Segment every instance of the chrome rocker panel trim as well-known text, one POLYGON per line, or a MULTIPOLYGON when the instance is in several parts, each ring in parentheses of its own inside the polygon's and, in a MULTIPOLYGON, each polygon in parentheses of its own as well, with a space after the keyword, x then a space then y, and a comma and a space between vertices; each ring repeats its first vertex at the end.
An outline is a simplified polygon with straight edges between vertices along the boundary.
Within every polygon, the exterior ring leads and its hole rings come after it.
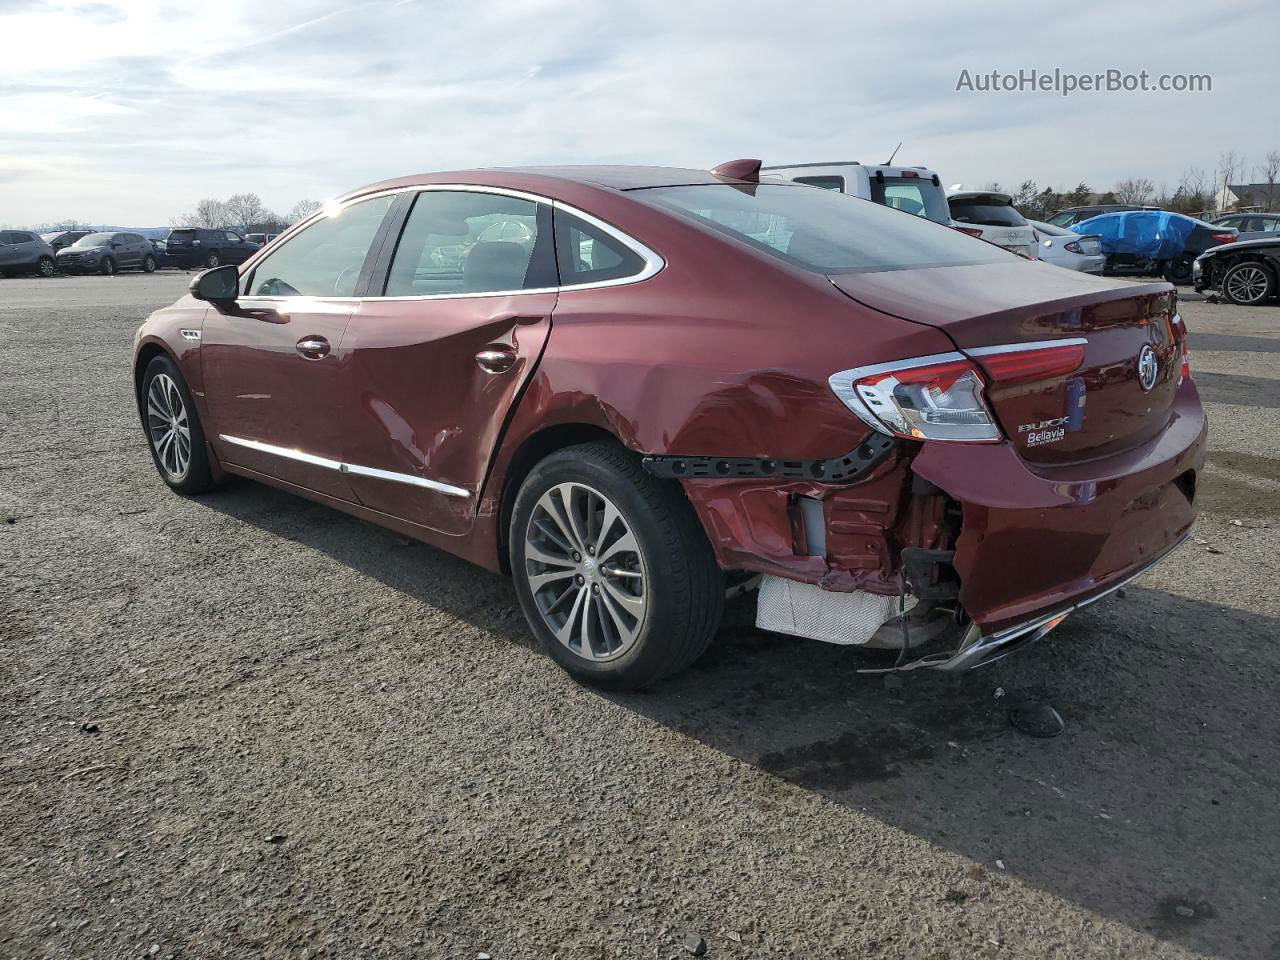
POLYGON ((344 473, 401 483, 431 490, 448 496, 469 498, 470 493, 462 488, 422 477, 342 462, 296 450, 249 439, 220 434, 219 439, 227 443, 260 452, 344 473))

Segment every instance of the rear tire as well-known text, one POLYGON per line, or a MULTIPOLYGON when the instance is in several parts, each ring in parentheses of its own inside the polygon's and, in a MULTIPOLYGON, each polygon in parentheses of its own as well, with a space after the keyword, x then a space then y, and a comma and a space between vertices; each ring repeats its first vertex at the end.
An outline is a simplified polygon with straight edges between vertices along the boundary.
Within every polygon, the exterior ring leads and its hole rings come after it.
POLYGON ((55 261, 51 257, 44 256, 39 259, 37 266, 37 275, 43 278, 49 278, 54 276, 56 268, 55 261))
POLYGON ((139 405, 142 422, 154 463, 163 480, 176 492, 186 495, 202 493, 212 488, 214 484, 203 432, 195 406, 181 372, 170 356, 161 354, 151 360, 142 378, 139 405))
POLYGON ((211 269, 217 267, 222 263, 219 254, 215 251, 210 251, 204 260, 204 268, 211 269))
POLYGON ((143 272, 150 273, 156 272, 157 264, 154 256, 148 256, 143 259, 142 268, 143 272))
POLYGON ((645 473, 636 455, 608 443, 588 443, 556 451, 537 465, 526 478, 516 497, 509 534, 511 568, 522 609, 545 651, 576 679, 608 689, 641 689, 693 663, 705 651, 721 622, 725 582, 700 523, 676 486, 645 473))
POLYGON ((110 276, 116 274, 116 265, 114 259, 107 257, 102 262, 100 268, 100 272, 104 275, 110 276))
POLYGON ((1172 283, 1182 285, 1191 282, 1193 275, 1193 259, 1185 256, 1167 262, 1163 273, 1164 279, 1172 283))
POLYGON ((1261 304, 1276 294, 1276 277, 1266 264, 1259 261, 1244 261, 1235 264, 1226 270, 1221 281, 1221 290, 1224 297, 1234 304, 1249 306, 1261 304))

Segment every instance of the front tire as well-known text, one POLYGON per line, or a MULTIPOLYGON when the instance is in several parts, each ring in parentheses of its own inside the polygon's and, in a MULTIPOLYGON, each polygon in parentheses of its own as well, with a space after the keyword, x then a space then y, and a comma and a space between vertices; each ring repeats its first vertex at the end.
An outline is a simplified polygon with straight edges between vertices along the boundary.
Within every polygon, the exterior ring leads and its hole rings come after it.
POLYGON ((112 258, 108 257, 102 261, 100 268, 100 272, 104 275, 110 276, 116 274, 116 263, 112 258))
POLYGON ((49 278, 54 276, 56 265, 52 258, 46 256, 40 258, 37 267, 37 275, 43 278, 49 278))
POLYGON ((215 251, 210 251, 204 259, 204 267, 208 269, 216 268, 222 263, 219 254, 215 251))
POLYGON ((157 264, 154 256, 148 256, 143 259, 142 268, 143 272, 150 273, 156 272, 157 264))
POLYGON ((184 378, 174 361, 166 355, 158 355, 150 361, 143 376, 139 403, 142 419, 153 461, 163 480, 175 491, 187 495, 204 492, 214 485, 202 427, 184 378))
POLYGON ((1256 261, 1245 261, 1233 265, 1224 273, 1221 283, 1221 292, 1233 304, 1249 306, 1261 304, 1272 297, 1276 291, 1276 278, 1263 262, 1256 261))
POLYGON ((563 449, 547 457, 532 470, 517 493, 509 534, 511 568, 522 609, 546 652, 574 677, 597 686, 613 689, 640 689, 693 663, 706 649, 720 624, 724 594, 723 577, 697 518, 676 487, 646 474, 635 455, 609 443, 589 443, 563 449))

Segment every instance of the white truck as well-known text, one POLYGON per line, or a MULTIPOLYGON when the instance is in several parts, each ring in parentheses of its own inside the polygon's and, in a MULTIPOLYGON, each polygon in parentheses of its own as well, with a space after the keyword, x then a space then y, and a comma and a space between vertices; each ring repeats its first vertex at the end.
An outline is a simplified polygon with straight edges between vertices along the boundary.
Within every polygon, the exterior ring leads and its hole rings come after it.
POLYGON ((761 178, 773 177, 833 190, 866 199, 932 220, 945 225, 951 225, 951 217, 946 196, 938 175, 928 168, 916 166, 866 165, 854 160, 784 165, 761 166, 761 178))

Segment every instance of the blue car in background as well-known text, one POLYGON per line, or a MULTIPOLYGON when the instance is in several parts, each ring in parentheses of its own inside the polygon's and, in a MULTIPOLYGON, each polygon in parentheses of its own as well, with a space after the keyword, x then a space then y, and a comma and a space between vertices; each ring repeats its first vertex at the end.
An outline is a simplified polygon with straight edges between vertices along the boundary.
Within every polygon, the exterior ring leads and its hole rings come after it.
POLYGON ((167 245, 165 241, 151 238, 150 243, 153 249, 157 268, 178 267, 178 262, 167 251, 167 245))
POLYGON ((1072 228, 1075 232, 1097 236, 1106 259, 1104 273, 1111 275, 1158 275, 1175 284, 1191 283, 1194 260, 1209 248, 1235 241, 1238 231, 1174 212, 1155 210, 1138 210, 1102 214, 1075 224, 1072 228))

